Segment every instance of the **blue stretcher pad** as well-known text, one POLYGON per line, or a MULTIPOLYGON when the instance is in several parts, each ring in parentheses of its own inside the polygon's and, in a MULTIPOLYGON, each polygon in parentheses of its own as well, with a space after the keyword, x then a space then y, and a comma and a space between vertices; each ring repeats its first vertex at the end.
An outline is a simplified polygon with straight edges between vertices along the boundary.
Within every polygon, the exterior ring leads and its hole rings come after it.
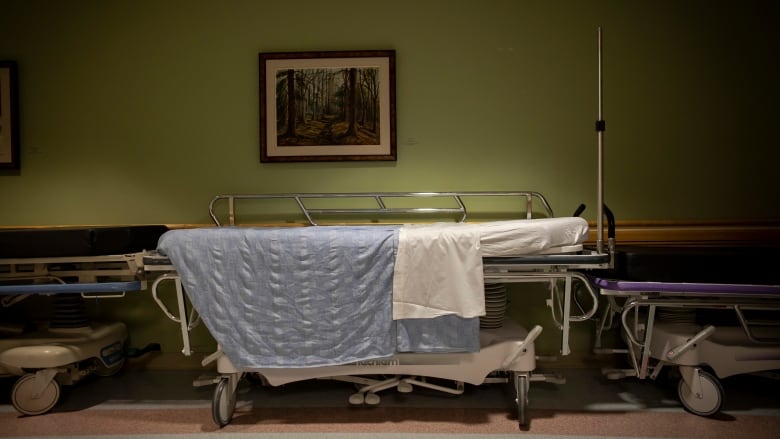
POLYGON ((132 291, 139 291, 143 289, 141 281, 129 281, 125 282, 107 282, 85 283, 62 284, 58 283, 48 284, 3 285, 0 285, 0 295, 37 294, 89 293, 118 293, 132 291))

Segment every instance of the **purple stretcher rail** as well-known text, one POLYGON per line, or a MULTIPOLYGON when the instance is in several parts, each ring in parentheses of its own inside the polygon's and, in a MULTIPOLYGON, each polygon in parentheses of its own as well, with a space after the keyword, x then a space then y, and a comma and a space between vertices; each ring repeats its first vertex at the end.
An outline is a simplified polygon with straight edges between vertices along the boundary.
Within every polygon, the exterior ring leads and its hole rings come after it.
POLYGON ((731 284, 713 283, 689 283, 634 281, 619 280, 591 277, 591 283, 600 288, 616 292, 635 293, 677 293, 698 294, 732 296, 736 295, 769 297, 776 296, 780 297, 780 285, 731 284))

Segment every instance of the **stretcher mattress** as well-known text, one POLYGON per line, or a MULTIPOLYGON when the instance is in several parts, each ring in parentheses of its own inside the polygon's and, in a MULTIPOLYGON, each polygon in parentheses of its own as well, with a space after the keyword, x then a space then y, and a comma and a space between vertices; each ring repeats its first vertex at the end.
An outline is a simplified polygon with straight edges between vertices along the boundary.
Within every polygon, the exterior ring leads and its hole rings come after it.
POLYGON ((135 277, 135 271, 126 263, 133 254, 154 249, 160 236, 169 229, 164 225, 137 225, 131 226, 65 227, 30 229, 0 229, 0 295, 7 295, 79 293, 117 293, 142 290, 145 284, 135 277), (93 258, 100 258, 101 264, 96 266, 93 258), (125 276, 118 276, 117 272, 125 272, 125 276))
POLYGON ((601 278, 641 282, 690 283, 780 285, 780 253, 777 248, 759 247, 718 247, 644 246, 620 246, 616 249, 614 268, 597 274, 601 278))
POLYGON ((146 250, 154 250, 161 235, 169 229, 163 225, 132 225, 124 226, 64 227, 32 229, 0 229, 0 259, 47 258, 113 255, 134 253, 146 250))

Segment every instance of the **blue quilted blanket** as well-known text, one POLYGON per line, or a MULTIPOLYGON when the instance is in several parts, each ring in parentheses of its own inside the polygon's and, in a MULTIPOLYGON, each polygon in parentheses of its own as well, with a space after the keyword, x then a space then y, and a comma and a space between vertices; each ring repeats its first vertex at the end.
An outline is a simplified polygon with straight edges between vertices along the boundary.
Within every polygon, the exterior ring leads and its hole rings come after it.
POLYGON ((479 349, 479 320, 453 317, 393 322, 392 317, 392 281, 398 234, 398 226, 329 226, 323 227, 263 228, 230 227, 172 230, 160 237, 158 251, 170 258, 180 276, 188 296, 214 338, 236 367, 309 367, 342 364, 391 356, 398 351, 421 351, 432 352, 475 351, 479 349))

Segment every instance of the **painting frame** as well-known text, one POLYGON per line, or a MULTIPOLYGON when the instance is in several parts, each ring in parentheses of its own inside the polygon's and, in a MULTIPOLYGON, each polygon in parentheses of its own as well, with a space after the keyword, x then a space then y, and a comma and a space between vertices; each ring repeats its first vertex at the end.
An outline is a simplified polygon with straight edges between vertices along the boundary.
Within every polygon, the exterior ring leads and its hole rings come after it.
POLYGON ((18 76, 17 63, 14 61, 0 60, 0 170, 20 170, 19 139, 18 87, 18 76))
POLYGON ((395 50, 350 50, 345 51, 283 52, 259 52, 260 148, 260 162, 382 161, 397 161, 396 120, 396 97, 395 50), (286 98, 291 92, 296 98, 292 103, 286 98))

